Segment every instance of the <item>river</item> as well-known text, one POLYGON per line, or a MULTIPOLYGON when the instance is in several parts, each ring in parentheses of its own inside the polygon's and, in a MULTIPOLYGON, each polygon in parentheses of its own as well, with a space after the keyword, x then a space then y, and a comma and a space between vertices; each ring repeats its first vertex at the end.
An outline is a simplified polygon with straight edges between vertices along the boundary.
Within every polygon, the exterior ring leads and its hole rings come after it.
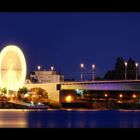
POLYGON ((1 109, 0 112, 0 128, 140 128, 140 110, 95 110, 75 109, 50 110, 37 110, 17 109, 11 109, 7 110, 5 109, 1 109))

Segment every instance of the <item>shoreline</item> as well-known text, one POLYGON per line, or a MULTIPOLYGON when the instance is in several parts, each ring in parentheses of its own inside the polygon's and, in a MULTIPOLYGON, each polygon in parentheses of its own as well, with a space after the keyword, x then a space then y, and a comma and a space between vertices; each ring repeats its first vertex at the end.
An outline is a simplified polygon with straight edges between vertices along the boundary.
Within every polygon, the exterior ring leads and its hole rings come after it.
POLYGON ((140 109, 80 109, 66 108, 68 109, 62 108, 64 109, 0 109, 0 112, 13 112, 11 111, 15 112, 13 111, 20 112, 28 112, 32 111, 36 112, 43 111, 123 111, 124 113, 124 111, 128 112, 131 111, 129 112, 133 111, 136 112, 140 112, 140 109))

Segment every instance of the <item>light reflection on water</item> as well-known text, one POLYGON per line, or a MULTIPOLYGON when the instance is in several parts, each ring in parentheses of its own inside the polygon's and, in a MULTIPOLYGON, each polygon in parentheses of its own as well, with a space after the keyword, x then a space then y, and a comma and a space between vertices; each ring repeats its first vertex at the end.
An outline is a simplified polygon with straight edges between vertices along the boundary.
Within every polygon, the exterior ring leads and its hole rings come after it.
POLYGON ((21 111, 20 112, 18 111, 19 112, 15 111, 0 111, 0 128, 25 128, 29 125, 26 124, 28 123, 27 118, 27 113, 25 113, 21 111))
POLYGON ((0 110, 0 128, 140 128, 140 110, 128 110, 130 111, 122 110, 22 110, 18 110, 14 109, 16 110, 0 110))

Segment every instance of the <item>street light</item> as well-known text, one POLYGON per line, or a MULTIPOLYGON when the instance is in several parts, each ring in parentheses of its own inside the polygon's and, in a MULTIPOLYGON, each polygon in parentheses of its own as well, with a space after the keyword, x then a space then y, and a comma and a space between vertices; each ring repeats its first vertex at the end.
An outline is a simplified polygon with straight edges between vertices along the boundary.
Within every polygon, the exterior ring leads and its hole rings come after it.
POLYGON ((40 64, 39 66, 38 64, 37 69, 40 70, 41 68, 40 64))
POLYGON ((125 64, 125 81, 127 78, 127 62, 123 63, 125 64))
MULTIPOLYGON (((38 72, 38 83, 40 80, 40 72, 38 72)), ((37 67, 38 71, 40 71, 41 67, 39 64, 37 67)))
POLYGON ((83 72, 84 64, 82 63, 80 64, 81 70, 81 81, 83 81, 83 72))
POLYGON ((93 76, 92 74, 93 78, 92 76, 94 82, 94 73, 95 65, 93 63, 92 68, 92 72, 93 76))
POLYGON ((136 69, 136 81, 138 78, 138 63, 135 63, 136 69))
POLYGON ((55 70, 54 69, 54 66, 51 66, 51 71, 55 70))

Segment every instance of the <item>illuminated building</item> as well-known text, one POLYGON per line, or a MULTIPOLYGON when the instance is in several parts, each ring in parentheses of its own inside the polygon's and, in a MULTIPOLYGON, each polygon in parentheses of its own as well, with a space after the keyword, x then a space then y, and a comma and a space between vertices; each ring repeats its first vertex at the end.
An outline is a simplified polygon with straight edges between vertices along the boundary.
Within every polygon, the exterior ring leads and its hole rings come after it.
POLYGON ((59 74, 58 75, 56 71, 49 70, 51 71, 45 71, 47 70, 42 71, 38 70, 39 71, 35 71, 35 78, 38 79, 39 83, 57 83, 55 82, 59 83, 57 82, 63 82, 64 80, 64 76, 59 74))

